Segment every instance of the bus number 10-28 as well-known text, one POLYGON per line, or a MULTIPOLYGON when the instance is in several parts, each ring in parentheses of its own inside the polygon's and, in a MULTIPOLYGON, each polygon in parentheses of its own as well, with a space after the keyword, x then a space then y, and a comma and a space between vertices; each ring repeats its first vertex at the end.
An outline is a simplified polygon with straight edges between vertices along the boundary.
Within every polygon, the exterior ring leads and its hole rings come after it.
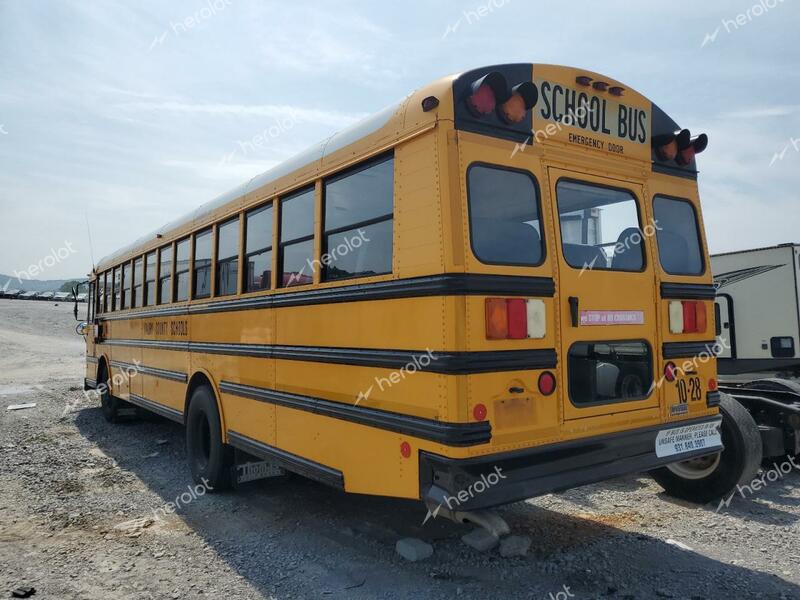
POLYGON ((682 404, 686 404, 690 398, 693 401, 699 401, 701 398, 701 386, 699 377, 680 378, 677 382, 677 386, 679 401, 682 404))

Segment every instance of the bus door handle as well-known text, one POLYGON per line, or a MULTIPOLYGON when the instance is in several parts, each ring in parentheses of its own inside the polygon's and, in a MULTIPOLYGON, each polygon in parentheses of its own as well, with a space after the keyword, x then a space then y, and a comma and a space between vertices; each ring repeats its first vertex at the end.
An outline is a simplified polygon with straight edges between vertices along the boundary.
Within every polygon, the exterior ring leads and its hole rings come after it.
POLYGON ((571 321, 573 327, 578 327, 579 323, 579 298, 571 295, 568 299, 570 309, 571 321))

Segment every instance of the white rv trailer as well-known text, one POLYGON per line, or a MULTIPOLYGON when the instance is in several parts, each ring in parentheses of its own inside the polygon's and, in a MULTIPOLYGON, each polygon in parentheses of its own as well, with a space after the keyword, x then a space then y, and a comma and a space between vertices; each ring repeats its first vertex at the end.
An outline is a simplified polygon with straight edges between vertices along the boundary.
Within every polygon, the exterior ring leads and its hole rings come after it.
POLYGON ((800 244, 782 244, 777 246, 712 255, 711 260, 717 294, 715 307, 718 344, 718 372, 723 375, 770 371, 800 371, 800 244))

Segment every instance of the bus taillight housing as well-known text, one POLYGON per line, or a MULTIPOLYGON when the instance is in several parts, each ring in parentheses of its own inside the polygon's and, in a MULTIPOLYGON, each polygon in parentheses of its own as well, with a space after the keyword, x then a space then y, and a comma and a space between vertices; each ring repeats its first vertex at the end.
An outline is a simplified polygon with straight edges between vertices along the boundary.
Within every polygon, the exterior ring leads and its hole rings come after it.
POLYGON ((670 332, 674 334, 689 333, 705 333, 707 330, 707 311, 705 301, 687 300, 683 301, 671 301, 669 304, 669 320, 670 332))
POLYGON ((538 299, 510 298, 487 298, 485 302, 486 336, 487 340, 512 339, 541 339, 545 337, 546 331, 546 309, 543 301, 538 299))
POLYGON ((466 99, 466 105, 472 115, 479 118, 491 114, 495 109, 498 103, 504 103, 509 99, 509 95, 505 78, 498 72, 493 71, 488 73, 484 76, 474 81, 471 85, 471 93, 466 99))

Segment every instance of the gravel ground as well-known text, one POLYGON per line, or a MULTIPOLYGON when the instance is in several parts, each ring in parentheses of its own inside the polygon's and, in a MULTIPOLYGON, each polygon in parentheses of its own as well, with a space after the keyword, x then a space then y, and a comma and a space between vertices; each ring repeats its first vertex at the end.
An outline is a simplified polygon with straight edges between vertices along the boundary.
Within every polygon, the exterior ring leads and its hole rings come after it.
POLYGON ((155 417, 116 425, 106 424, 96 404, 81 393, 83 342, 74 332, 70 305, 0 299, 0 479, 0 596, 23 584, 37 588, 35 598, 357 598, 678 598, 683 599, 800 598, 800 472, 795 471, 746 498, 736 496, 728 508, 694 506, 667 498, 648 477, 629 477, 512 505, 500 511, 515 533, 533 539, 528 556, 503 559, 496 549, 482 555, 459 540, 470 528, 439 519, 421 525, 427 511, 419 503, 344 494, 301 478, 254 482, 233 493, 199 496, 182 504, 173 515, 158 510, 187 492, 190 483, 181 427, 155 417), (422 562, 408 563, 394 552, 395 541, 411 535, 433 544, 434 556, 422 562), (33 410, 7 411, 7 404, 37 402, 33 410))

